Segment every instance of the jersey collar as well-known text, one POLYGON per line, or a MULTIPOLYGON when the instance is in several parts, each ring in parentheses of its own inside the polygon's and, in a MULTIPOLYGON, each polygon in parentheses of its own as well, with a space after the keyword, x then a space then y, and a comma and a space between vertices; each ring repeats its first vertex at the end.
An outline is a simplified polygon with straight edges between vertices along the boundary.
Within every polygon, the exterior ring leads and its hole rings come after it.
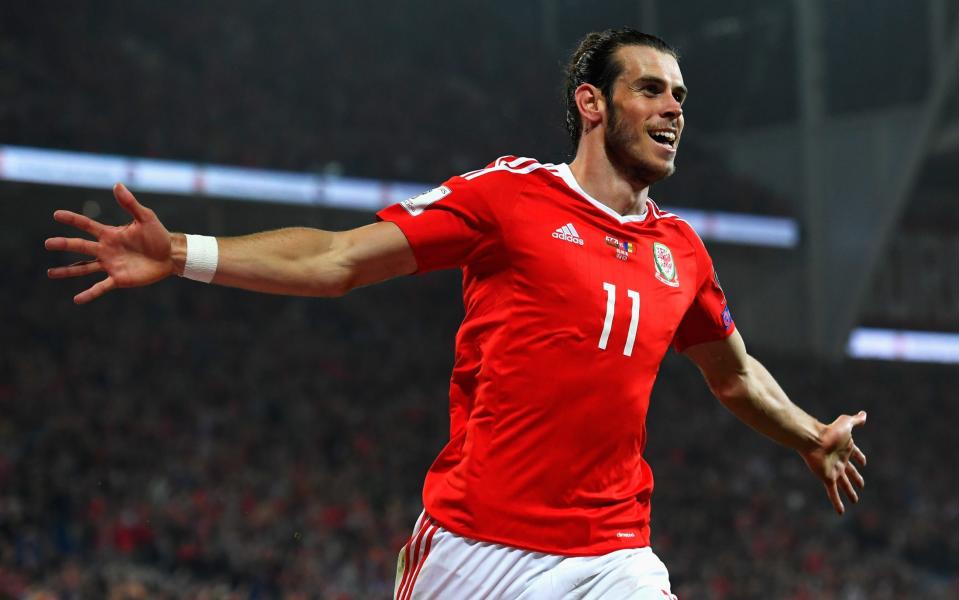
POLYGON ((649 206, 648 201, 644 204, 642 212, 637 215, 621 215, 606 205, 589 195, 579 184, 566 162, 556 165, 556 171, 559 176, 570 188, 599 209, 615 219, 622 224, 627 223, 644 221, 649 211, 649 206))

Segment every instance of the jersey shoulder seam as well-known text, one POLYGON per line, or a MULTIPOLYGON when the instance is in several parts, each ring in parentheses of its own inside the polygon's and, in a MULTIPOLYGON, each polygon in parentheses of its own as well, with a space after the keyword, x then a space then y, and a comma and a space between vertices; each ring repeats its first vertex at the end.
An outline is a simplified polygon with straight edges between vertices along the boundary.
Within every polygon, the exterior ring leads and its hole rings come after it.
POLYGON ((484 168, 464 173, 459 176, 468 181, 493 173, 507 173, 515 175, 527 175, 535 172, 541 169, 548 169, 554 165, 546 163, 540 163, 537 159, 526 157, 518 157, 510 155, 506 155, 498 158, 484 168))

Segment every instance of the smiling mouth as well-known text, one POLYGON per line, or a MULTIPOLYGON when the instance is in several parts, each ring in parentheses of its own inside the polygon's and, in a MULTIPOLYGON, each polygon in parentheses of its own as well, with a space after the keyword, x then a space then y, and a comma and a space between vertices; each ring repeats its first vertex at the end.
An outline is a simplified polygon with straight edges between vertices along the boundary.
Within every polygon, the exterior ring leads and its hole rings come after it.
POLYGON ((670 149, 675 149, 677 138, 676 132, 672 130, 648 130, 647 133, 656 143, 670 149))

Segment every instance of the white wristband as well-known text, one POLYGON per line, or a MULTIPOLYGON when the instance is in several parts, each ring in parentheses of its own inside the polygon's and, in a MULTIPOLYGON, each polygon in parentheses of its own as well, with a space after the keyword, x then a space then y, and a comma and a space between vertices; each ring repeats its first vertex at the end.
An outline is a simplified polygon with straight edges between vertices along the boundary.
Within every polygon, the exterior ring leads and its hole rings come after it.
POLYGON ((214 277, 218 262, 218 246, 217 239, 212 236, 186 234, 187 249, 184 269, 182 277, 206 283, 210 283, 214 277))

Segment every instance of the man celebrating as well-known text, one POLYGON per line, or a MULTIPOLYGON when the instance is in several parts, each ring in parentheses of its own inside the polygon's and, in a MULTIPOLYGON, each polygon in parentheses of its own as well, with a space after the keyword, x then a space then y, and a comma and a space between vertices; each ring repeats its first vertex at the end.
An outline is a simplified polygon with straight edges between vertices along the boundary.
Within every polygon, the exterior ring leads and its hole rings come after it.
POLYGON ((69 211, 56 211, 55 220, 83 230, 97 239, 50 238, 46 248, 91 254, 93 261, 49 270, 55 279, 104 271, 108 276, 74 298, 84 304, 115 288, 146 285, 174 274, 207 282, 278 294, 339 296, 356 287, 415 272, 461 267, 466 315, 458 333, 450 393, 451 437, 427 474, 423 495, 424 510, 399 558, 395 598, 628 598, 661 600, 672 596, 666 568, 650 549, 649 522, 653 475, 643 457, 649 396, 660 363, 670 345, 696 362, 716 397, 746 424, 797 451, 825 487, 836 512, 844 512, 840 490, 855 502, 864 483, 852 459, 864 466, 865 457, 852 441, 852 428, 865 422, 866 414, 844 415, 825 426, 793 404, 761 364, 747 354, 704 245, 685 221, 659 208, 648 196, 650 185, 672 174, 684 124, 682 106, 686 93, 675 50, 657 38, 631 29, 587 34, 567 67, 567 126, 577 154, 571 164, 543 164, 533 159, 506 156, 479 170, 452 178, 439 187, 381 211, 375 224, 339 233, 297 227, 227 239, 173 234, 121 184, 113 188, 117 200, 134 218, 126 227, 110 227, 69 211))

